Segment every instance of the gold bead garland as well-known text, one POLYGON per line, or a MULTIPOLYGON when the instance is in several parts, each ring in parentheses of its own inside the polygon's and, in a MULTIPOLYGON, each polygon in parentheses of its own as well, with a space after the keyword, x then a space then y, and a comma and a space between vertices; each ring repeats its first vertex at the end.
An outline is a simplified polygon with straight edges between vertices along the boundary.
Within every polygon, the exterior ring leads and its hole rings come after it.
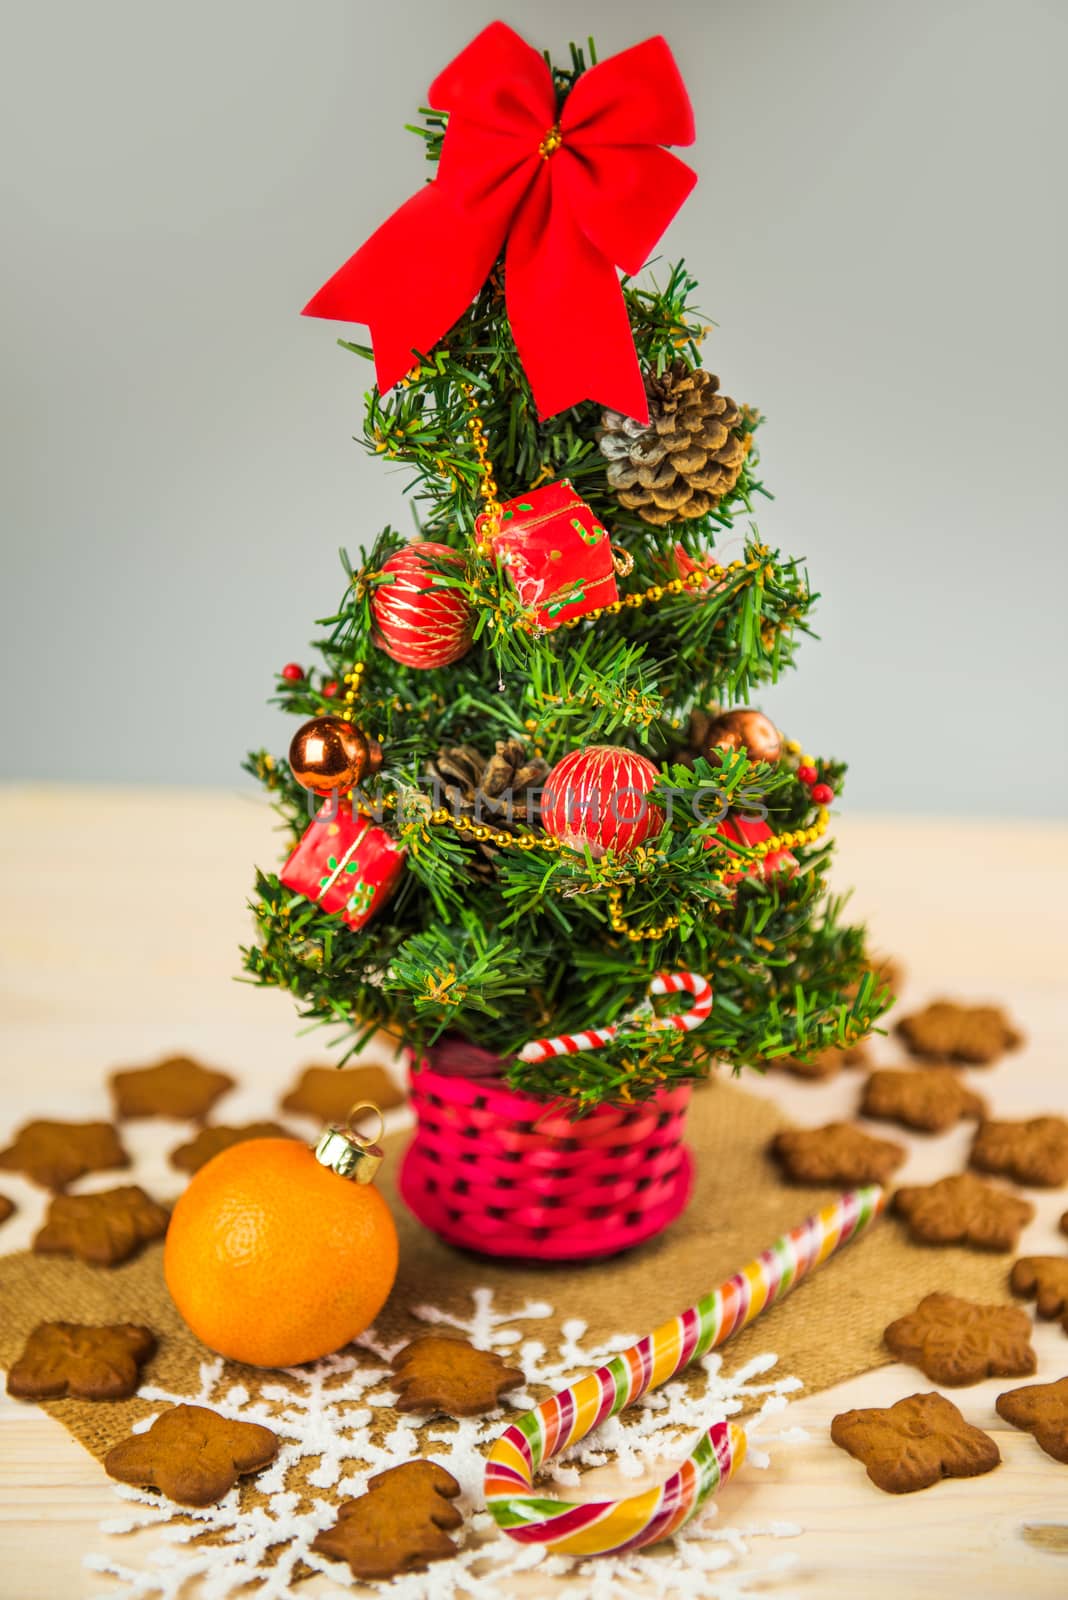
MULTIPOLYGON (((484 502, 494 531, 498 530, 501 514, 501 505, 490 459, 485 431, 478 408, 474 385, 469 382, 465 382, 460 385, 469 409, 468 427, 478 460, 480 479, 479 493, 484 502)), ((476 548, 479 554, 484 557, 490 554, 492 546, 489 540, 481 539, 476 548)))
MULTIPOLYGON (((490 843, 500 848, 516 848, 524 852, 537 848, 557 853, 564 847, 561 841, 543 833, 525 832, 514 834, 463 816, 454 815, 447 807, 439 807, 427 814, 425 822, 432 826, 450 826, 458 833, 480 843, 490 843)), ((631 943, 659 939, 680 926, 681 918, 672 912, 659 923, 636 928, 627 921, 622 911, 622 890, 614 885, 608 892, 609 921, 613 931, 625 935, 631 943)), ((774 835, 753 845, 749 856, 761 859, 778 851, 801 847, 816 842, 826 831, 829 824, 829 811, 821 806, 813 824, 806 828, 774 835)), ((711 872, 710 881, 719 882, 736 869, 733 858, 711 872)), ((375 813, 368 805, 356 803, 360 815, 374 817, 375 813)), ((386 796, 381 803, 387 810, 395 808, 396 798, 386 796)))
POLYGON ((357 662, 349 672, 344 675, 346 689, 343 700, 342 718, 350 722, 354 720, 355 710, 355 702, 358 696, 366 667, 365 662, 357 662))

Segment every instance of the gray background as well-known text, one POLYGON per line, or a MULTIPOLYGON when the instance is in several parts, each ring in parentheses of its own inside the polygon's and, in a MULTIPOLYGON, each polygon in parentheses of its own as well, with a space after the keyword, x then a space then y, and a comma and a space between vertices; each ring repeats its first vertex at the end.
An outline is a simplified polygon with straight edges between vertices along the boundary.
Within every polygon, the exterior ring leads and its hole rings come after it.
POLYGON ((594 32, 602 56, 662 29, 675 49, 696 105, 700 186, 662 243, 700 277, 704 309, 720 324, 706 356, 731 393, 765 410, 764 466, 778 500, 760 519, 766 537, 809 560, 823 642, 803 644, 799 671, 762 701, 807 746, 851 759, 851 808, 1050 816, 1064 813, 1066 315, 1065 198, 1067 7, 1054 1, 954 4, 942 0, 636 4, 628 0, 369 5, 357 0, 94 0, 6 4, 0 118, 3 382, 3 770, 9 777, 237 785, 240 755, 255 742, 284 748, 285 720, 264 705, 275 666, 296 657, 343 587, 335 550, 405 516, 400 479, 355 446, 366 368, 334 347, 332 327, 297 316, 305 298, 424 177, 420 143, 403 132, 438 68, 496 13, 561 57, 571 36, 594 32))

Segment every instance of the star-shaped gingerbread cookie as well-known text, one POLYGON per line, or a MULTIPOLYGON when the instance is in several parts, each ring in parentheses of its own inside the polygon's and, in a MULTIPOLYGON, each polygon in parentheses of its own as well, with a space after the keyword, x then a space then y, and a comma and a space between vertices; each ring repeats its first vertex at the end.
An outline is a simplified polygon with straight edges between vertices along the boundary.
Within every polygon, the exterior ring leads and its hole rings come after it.
POLYGON ((956 1406, 937 1393, 911 1395, 889 1407, 853 1410, 836 1416, 831 1423, 831 1440, 865 1465, 870 1479, 880 1488, 891 1493, 907 1493, 923 1489, 946 1477, 973 1477, 990 1471, 1001 1462, 997 1444, 983 1431, 967 1423, 956 1406))
POLYGON ((1015 1294, 1027 1298, 1035 1296, 1037 1316, 1048 1319, 1062 1317, 1064 1330, 1068 1334, 1068 1256, 1026 1256, 1018 1259, 1014 1264, 1010 1277, 1010 1287, 1015 1294))
POLYGON ((970 1163, 979 1170, 1009 1177, 1021 1184, 1044 1187, 1059 1187, 1068 1182, 1068 1121, 1059 1116, 1047 1115, 1019 1121, 985 1120, 980 1123, 971 1151, 970 1163))
POLYGON ((352 1107, 361 1102, 374 1103, 382 1111, 404 1104, 404 1096, 389 1073, 380 1065, 368 1064, 345 1068, 310 1066, 303 1070, 299 1079, 282 1100, 282 1109, 306 1114, 325 1124, 344 1124, 352 1107))
POLYGON ((194 1139, 175 1148, 170 1154, 170 1161, 177 1169, 193 1174, 216 1155, 238 1143, 254 1139, 294 1137, 289 1130, 274 1122, 266 1121, 249 1124, 241 1127, 217 1125, 201 1128, 194 1139))
POLYGON ((7 1391, 17 1398, 39 1401, 67 1396, 93 1401, 125 1399, 137 1392, 141 1366, 153 1356, 158 1345, 154 1334, 144 1326, 129 1324, 92 1326, 63 1322, 47 1322, 34 1328, 20 1357, 8 1371, 7 1391))
POLYGON ((460 1494, 460 1486, 449 1473, 434 1461, 421 1460, 404 1463, 371 1477, 366 1494, 340 1503, 335 1524, 319 1532, 310 1548, 332 1559, 347 1562, 354 1577, 363 1580, 387 1579, 397 1574, 422 1570, 429 1562, 454 1555, 457 1547, 446 1531, 461 1527, 463 1517, 452 1501, 460 1494))
POLYGON ((816 1184, 847 1184, 885 1183, 906 1157, 906 1149, 897 1142, 875 1138, 852 1123, 833 1123, 817 1129, 790 1128, 780 1131, 772 1140, 771 1151, 789 1178, 796 1182, 816 1184))
POLYGON ((869 1075, 863 1091, 859 1112, 865 1117, 895 1121, 918 1131, 935 1133, 947 1130, 963 1118, 983 1117, 986 1110, 983 1100, 959 1080, 955 1073, 939 1068, 920 1069, 877 1069, 869 1075))
POLYGON ((945 1293, 927 1294, 914 1311, 890 1324, 884 1332, 884 1343, 897 1358, 917 1366, 932 1380, 953 1386, 975 1383, 988 1376, 1029 1375, 1036 1370, 1036 1355, 1030 1343, 1031 1323, 1025 1312, 1015 1306, 983 1305, 945 1293))
POLYGON ((1022 1036, 999 1007, 963 1005, 943 998, 900 1020, 895 1028, 912 1055, 935 1062, 959 1062, 975 1065, 990 1065, 1007 1051, 1023 1043, 1022 1036))
POLYGON ((1005 1392, 997 1398, 996 1409, 1001 1416, 1015 1427, 1031 1432, 1042 1449, 1056 1460, 1068 1463, 1068 1376, 1051 1383, 1024 1386, 1005 1392))
POLYGON ((129 1166, 129 1158, 111 1124, 101 1122, 79 1123, 40 1119, 25 1124, 18 1132, 11 1146, 0 1152, 0 1168, 20 1172, 44 1187, 60 1190, 88 1172, 129 1166))
POLYGON ((901 1187, 894 1195, 891 1208, 905 1219, 914 1239, 929 1244, 966 1244, 978 1249, 1008 1251, 1016 1247, 1021 1229, 1034 1218, 1035 1210, 1031 1203, 998 1186, 967 1173, 945 1177, 930 1185, 901 1187))
POLYGON ((397 1411, 441 1413, 454 1417, 479 1415, 494 1408, 499 1403, 499 1396, 525 1382, 521 1369, 506 1365, 496 1353, 479 1350, 464 1340, 443 1335, 428 1334, 419 1337, 405 1347, 393 1358, 392 1367, 398 1378, 399 1399, 395 1402, 397 1411))
POLYGON ((165 1059, 153 1066, 124 1070, 112 1074, 110 1082, 117 1115, 124 1119, 159 1117, 181 1120, 202 1120, 222 1095, 234 1085, 235 1080, 228 1074, 205 1067, 191 1058, 179 1056, 165 1059))
POLYGON ((94 1265, 114 1266, 134 1256, 144 1244, 164 1236, 169 1222, 169 1213, 136 1184, 83 1195, 58 1195, 51 1201, 44 1225, 34 1237, 32 1249, 39 1254, 67 1254, 94 1265))
POLYGON ((169 1499, 181 1505, 204 1506, 218 1502, 233 1486, 239 1477, 260 1471, 274 1460, 278 1450, 278 1437, 269 1429, 258 1424, 230 1420, 203 1406, 180 1404, 161 1414, 146 1432, 133 1434, 113 1447, 103 1461, 106 1472, 118 1481, 159 1490, 169 1499))

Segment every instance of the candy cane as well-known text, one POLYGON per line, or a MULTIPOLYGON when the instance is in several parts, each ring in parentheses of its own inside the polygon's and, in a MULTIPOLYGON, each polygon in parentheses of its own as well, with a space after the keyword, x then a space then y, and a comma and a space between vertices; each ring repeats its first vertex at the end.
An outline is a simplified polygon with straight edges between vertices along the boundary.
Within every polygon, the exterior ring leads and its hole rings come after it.
POLYGON ((555 1552, 582 1556, 636 1549, 671 1535, 696 1514, 709 1496, 733 1474, 745 1457, 745 1430, 727 1421, 711 1424, 686 1460, 663 1484, 621 1500, 569 1502, 534 1492, 533 1481, 538 1468, 650 1390, 657 1387, 744 1326, 873 1221, 885 1203, 885 1191, 874 1185, 845 1193, 785 1235, 737 1273, 692 1306, 598 1369, 522 1416, 494 1444, 487 1461, 484 1482, 486 1502, 499 1527, 520 1542, 544 1545, 555 1552))
MULTIPOLYGON (((649 1027, 655 1029, 674 1028, 689 1032, 706 1020, 712 1009, 713 993, 708 980, 694 973, 660 973, 651 982, 649 992, 651 996, 687 991, 693 998, 693 1004, 688 1011, 650 1020, 649 1027)), ((601 1029, 591 1029, 577 1035, 565 1035, 530 1042, 519 1052, 519 1058, 525 1062, 536 1063, 550 1058, 599 1048, 614 1038, 625 1024, 620 1023, 601 1029)))

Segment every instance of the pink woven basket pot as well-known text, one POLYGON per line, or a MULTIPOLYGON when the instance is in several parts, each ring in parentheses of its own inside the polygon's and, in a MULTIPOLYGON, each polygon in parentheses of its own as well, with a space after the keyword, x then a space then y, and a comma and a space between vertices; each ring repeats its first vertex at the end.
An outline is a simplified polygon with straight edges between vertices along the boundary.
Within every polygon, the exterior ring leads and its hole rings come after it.
POLYGON ((692 1191, 693 1163, 683 1137, 690 1085, 660 1091, 654 1099, 635 1106, 605 1105, 576 1120, 545 1101, 513 1091, 501 1078, 446 1075, 424 1061, 412 1069, 410 1099, 417 1118, 417 1132, 402 1161, 398 1184, 402 1198, 418 1219, 448 1243, 485 1255, 546 1262, 591 1259, 623 1252, 657 1235, 683 1211, 692 1191))

